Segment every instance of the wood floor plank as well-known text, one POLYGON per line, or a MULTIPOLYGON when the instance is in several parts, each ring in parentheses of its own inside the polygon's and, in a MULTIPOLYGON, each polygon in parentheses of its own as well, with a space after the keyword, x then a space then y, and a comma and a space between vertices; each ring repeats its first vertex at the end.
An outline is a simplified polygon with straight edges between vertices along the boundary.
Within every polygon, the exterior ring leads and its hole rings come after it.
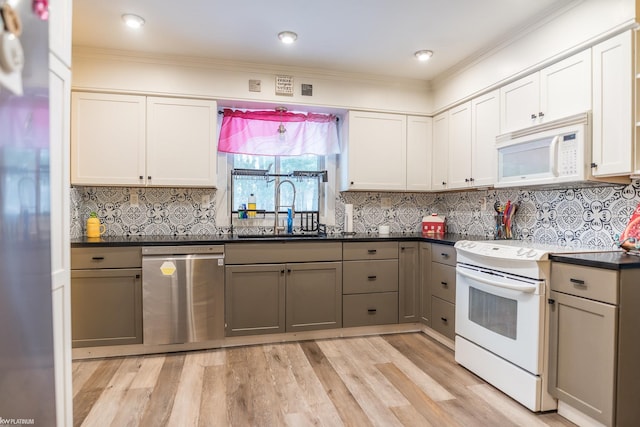
POLYGON ((98 399, 94 404, 82 424, 84 426, 99 426, 110 425, 120 409, 121 403, 135 376, 140 365, 138 357, 122 359, 122 362, 114 374, 98 399))
POLYGON ((455 397, 448 389, 448 383, 444 381, 438 381, 426 372, 418 367, 415 363, 391 345, 387 341, 380 337, 372 337, 368 344, 373 347, 380 353, 385 355, 387 360, 393 363, 397 367, 425 392, 432 400, 437 401, 449 400, 455 397))
POLYGON ((221 365, 210 366, 204 367, 202 391, 202 397, 200 403, 198 425, 203 427, 208 426, 225 426, 230 424, 227 415, 227 406, 225 366, 221 365))
POLYGON ((401 371, 398 367, 391 363, 375 365, 406 398, 417 411, 427 420, 431 423, 440 426, 447 426, 456 427, 460 425, 417 385, 401 371))
MULTIPOLYGON (((343 371, 361 378, 369 389, 374 390, 378 399, 388 407, 403 406, 410 404, 402 394, 401 394, 375 366, 380 361, 384 361, 385 357, 380 357, 379 351, 377 357, 373 355, 372 348, 364 345, 361 339, 354 338, 338 340, 331 341, 340 356, 328 358, 333 363, 341 363, 343 371), (358 354, 357 358, 349 357, 349 355, 358 354)), ((324 349, 324 342, 319 342, 320 348, 324 349)))
POLYGON ((410 403, 409 405, 398 407, 392 407, 390 408, 394 414, 402 424, 403 426, 408 427, 420 426, 423 427, 439 427, 438 424, 432 424, 429 420, 425 419, 419 411, 413 406, 410 403))
POLYGON ((233 425, 244 426, 257 425, 255 419, 254 406, 251 394, 250 375, 250 368, 246 354, 246 348, 235 348, 227 351, 227 363, 225 367, 226 401, 229 420, 233 425))
POLYGON ((74 426, 81 426, 85 419, 111 379, 122 363, 124 359, 116 358, 117 359, 102 360, 78 392, 77 396, 74 399, 73 412, 74 426))
POLYGON ((135 427, 140 425, 142 417, 149 402, 153 389, 151 388, 130 388, 122 398, 116 415, 111 423, 111 427, 135 427))
POLYGON ((278 398, 275 387, 275 381, 268 366, 267 359, 264 346, 253 346, 248 348, 247 357, 248 366, 252 366, 252 375, 250 375, 251 397, 253 401, 256 421, 257 425, 273 426, 284 425, 284 415, 281 410, 282 403, 278 398))
POLYGON ((185 356, 184 363, 177 388, 169 420, 167 425, 172 425, 197 426, 201 403, 203 384, 204 367, 200 363, 200 359, 199 354, 192 354, 190 353, 185 356))
POLYGON ((299 343, 316 374, 328 395, 333 403, 342 421, 345 426, 367 426, 372 424, 352 394, 341 379, 325 355, 316 342, 310 341, 299 343))
POLYGON ((174 354, 166 357, 151 396, 149 403, 146 407, 141 420, 141 425, 146 426, 162 426, 166 425, 171 413, 175 396, 185 359, 185 354, 174 354))
POLYGON ((307 409, 311 414, 314 421, 318 425, 330 427, 341 427, 343 423, 337 410, 327 393, 326 393, 320 380, 316 375, 314 370, 300 345, 296 343, 292 344, 280 345, 275 347, 281 359, 287 363, 289 368, 289 374, 295 379, 299 393, 297 398, 304 397, 307 409))
POLYGON ((163 365, 165 361, 166 357, 164 356, 147 356, 142 359, 140 363, 141 365, 139 370, 131 385, 131 388, 141 388, 146 389, 155 387, 156 384, 163 365))
POLYGON ((100 365, 104 361, 100 360, 86 360, 88 361, 73 362, 72 373, 72 384, 73 394, 74 398, 83 387, 86 382, 100 365))

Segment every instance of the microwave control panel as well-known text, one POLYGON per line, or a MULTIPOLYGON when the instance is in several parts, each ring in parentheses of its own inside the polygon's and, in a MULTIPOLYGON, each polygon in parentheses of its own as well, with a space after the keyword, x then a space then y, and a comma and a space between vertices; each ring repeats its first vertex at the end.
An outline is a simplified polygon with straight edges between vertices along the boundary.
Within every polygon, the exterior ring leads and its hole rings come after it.
POLYGON ((563 135, 560 135, 560 140, 558 144, 558 172, 559 176, 570 176, 578 174, 578 153, 577 136, 575 132, 563 135))

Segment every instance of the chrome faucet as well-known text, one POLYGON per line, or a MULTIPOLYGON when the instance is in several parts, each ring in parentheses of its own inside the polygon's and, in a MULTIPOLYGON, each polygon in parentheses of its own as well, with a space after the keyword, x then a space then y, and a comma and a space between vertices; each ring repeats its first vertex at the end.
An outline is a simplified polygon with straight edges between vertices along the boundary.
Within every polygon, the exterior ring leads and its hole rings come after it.
POLYGON ((291 208, 291 214, 293 218, 295 214, 295 205, 296 191, 295 186, 293 182, 289 180, 283 180, 279 182, 276 188, 275 204, 274 227, 274 234, 278 234, 285 228, 279 226, 278 222, 279 216, 279 212, 280 208, 284 207, 291 208), (280 194, 281 186, 286 183, 288 183, 291 185, 293 192, 293 197, 290 205, 280 205, 280 194))

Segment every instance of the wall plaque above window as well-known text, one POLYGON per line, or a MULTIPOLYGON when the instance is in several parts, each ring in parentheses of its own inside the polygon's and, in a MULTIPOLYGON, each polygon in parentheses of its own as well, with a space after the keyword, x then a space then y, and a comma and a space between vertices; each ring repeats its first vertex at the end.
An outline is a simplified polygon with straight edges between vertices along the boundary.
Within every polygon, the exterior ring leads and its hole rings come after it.
POLYGON ((275 94, 278 95, 289 96, 293 96, 294 86, 294 81, 293 76, 277 75, 275 85, 275 94))

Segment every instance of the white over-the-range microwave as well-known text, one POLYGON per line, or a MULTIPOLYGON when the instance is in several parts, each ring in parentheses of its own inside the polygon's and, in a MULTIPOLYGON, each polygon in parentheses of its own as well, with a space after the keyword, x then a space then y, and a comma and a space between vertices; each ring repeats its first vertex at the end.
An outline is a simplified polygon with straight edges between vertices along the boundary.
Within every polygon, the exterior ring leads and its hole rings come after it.
POLYGON ((552 121, 498 136, 496 140, 498 173, 495 187, 505 187, 543 185, 552 186, 558 184, 588 181, 593 179, 591 164, 591 115, 588 111, 580 114, 552 121))

